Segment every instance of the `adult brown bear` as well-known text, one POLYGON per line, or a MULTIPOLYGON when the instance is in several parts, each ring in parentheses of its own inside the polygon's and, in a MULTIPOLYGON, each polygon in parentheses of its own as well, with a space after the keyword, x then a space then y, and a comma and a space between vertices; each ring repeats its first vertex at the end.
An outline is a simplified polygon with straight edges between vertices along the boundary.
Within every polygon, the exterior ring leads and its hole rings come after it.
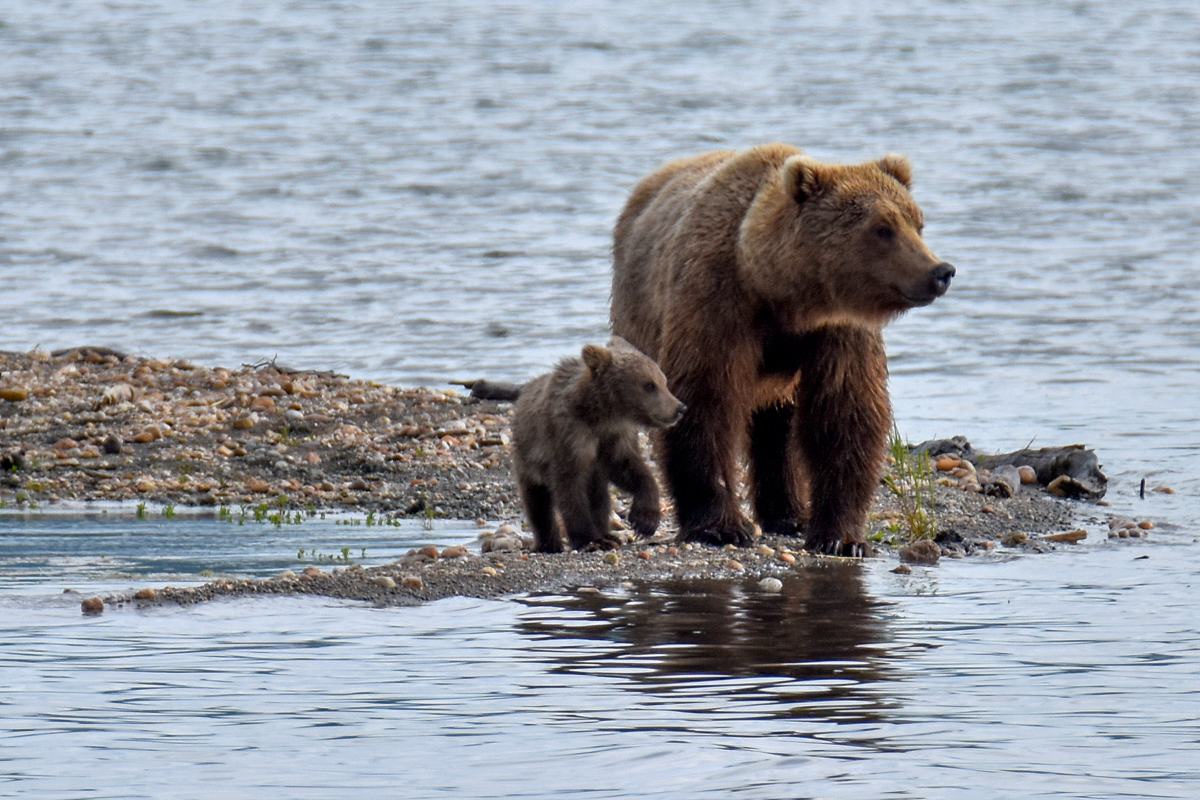
POLYGON ((658 457, 674 497, 682 541, 747 544, 754 530, 740 508, 741 464, 748 451, 750 501, 760 526, 771 533, 806 534, 805 547, 819 553, 865 554, 865 520, 880 477, 891 420, 882 326, 908 309, 929 304, 946 292, 956 269, 934 256, 921 239, 922 214, 909 193, 911 170, 908 160, 894 155, 855 166, 822 164, 781 143, 739 152, 714 152, 669 163, 639 183, 615 226, 612 329, 659 363, 673 392, 689 407, 681 422, 657 436, 658 457))

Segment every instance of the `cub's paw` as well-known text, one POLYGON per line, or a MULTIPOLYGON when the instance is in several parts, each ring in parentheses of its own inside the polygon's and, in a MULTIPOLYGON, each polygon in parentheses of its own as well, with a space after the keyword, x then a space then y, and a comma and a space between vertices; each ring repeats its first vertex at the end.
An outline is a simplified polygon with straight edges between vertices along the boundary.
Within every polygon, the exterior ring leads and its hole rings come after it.
POLYGON ((630 510, 628 519, 630 526, 640 537, 649 538, 657 532, 662 514, 657 506, 640 507, 635 503, 630 510))

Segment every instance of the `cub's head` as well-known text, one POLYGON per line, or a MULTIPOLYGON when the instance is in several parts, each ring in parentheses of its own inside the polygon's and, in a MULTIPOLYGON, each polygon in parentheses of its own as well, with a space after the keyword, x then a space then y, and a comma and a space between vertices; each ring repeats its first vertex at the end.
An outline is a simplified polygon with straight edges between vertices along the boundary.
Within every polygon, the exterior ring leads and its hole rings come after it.
POLYGON ((613 336, 607 348, 594 345, 584 346, 581 356, 591 379, 591 385, 611 422, 627 421, 651 428, 669 427, 679 420, 687 407, 667 389, 666 378, 657 364, 619 336, 613 336))
POLYGON ((927 305, 947 292, 956 268, 935 256, 922 240, 923 214, 909 193, 912 169, 907 159, 896 155, 857 165, 829 165, 799 154, 790 156, 758 194, 747 213, 740 232, 739 257, 746 279, 767 299, 796 308, 802 314, 834 320, 846 317, 879 324, 914 307, 927 305))

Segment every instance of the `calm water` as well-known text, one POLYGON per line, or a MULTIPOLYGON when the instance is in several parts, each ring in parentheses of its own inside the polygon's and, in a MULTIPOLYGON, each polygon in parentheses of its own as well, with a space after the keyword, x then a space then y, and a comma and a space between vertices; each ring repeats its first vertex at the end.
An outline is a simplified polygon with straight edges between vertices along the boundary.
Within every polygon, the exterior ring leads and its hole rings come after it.
MULTIPOLYGON (((70 796, 236 796, 256 787, 295 797, 406 791, 410 796, 969 797, 986 785, 1001 797, 1186 797, 1197 776, 1194 586, 1200 566, 1200 285, 1194 241, 1200 219, 1200 10, 1190 1, 760 3, 22 2, 0 5, 0 349, 96 345, 230 366, 266 358, 405 385, 483 376, 523 380, 606 331, 609 228, 638 177, 677 154, 783 139, 831 161, 857 161, 895 150, 912 158, 930 246, 960 270, 950 295, 894 324, 888 333, 898 425, 911 440, 963 433, 984 449, 1085 442, 1106 462, 1115 510, 1160 522, 1152 542, 1113 547, 1095 534, 1083 552, 978 565, 955 563, 903 580, 876 563, 833 580, 796 577, 778 599, 716 587, 635 587, 625 596, 490 603, 457 601, 386 612, 297 600, 81 618, 63 586, 94 590, 199 577, 199 571, 272 572, 305 545, 284 534, 185 519, 164 530, 124 516, 0 518, 1 704, 0 793, 70 796), (1178 492, 1136 499, 1140 479, 1178 492)), ((408 531, 362 545, 382 560, 424 532, 408 531)), ((307 546, 337 550, 345 528, 307 546)), ((474 532, 435 531, 442 543, 474 532)))

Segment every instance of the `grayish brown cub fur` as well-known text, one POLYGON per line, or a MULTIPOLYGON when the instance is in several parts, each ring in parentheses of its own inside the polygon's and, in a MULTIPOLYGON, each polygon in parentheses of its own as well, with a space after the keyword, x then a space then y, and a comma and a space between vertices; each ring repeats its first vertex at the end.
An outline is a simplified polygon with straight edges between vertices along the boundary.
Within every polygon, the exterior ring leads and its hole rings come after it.
POLYGON ((613 549, 621 543, 611 532, 609 483, 633 495, 629 522, 639 535, 650 536, 657 530, 660 519, 659 490, 655 479, 639 452, 637 433, 639 427, 662 428, 674 424, 687 409, 667 388, 665 377, 655 362, 617 336, 605 347, 586 345, 578 358, 564 359, 552 373, 534 379, 522 389, 514 413, 514 470, 526 513, 539 552, 562 552, 563 544, 555 514, 559 515, 571 549, 613 549))

